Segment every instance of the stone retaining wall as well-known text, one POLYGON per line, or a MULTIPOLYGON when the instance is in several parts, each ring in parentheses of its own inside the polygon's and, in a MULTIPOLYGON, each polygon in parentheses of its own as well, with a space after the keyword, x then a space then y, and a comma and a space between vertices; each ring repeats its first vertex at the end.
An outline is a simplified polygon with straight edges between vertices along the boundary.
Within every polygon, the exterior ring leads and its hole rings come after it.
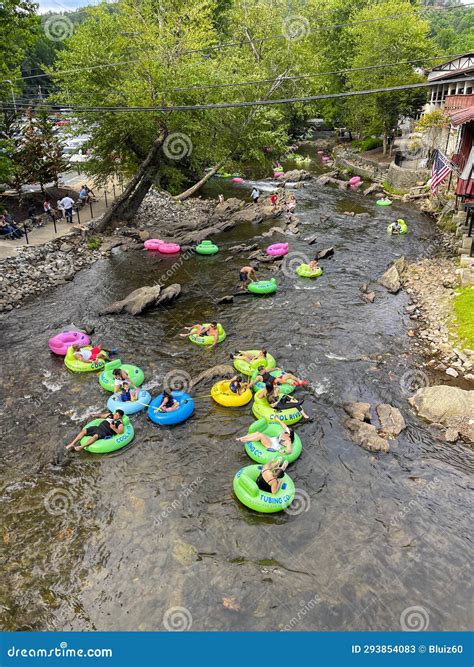
POLYGON ((355 174, 367 179, 374 181, 381 181, 385 179, 388 168, 388 165, 382 165, 375 161, 361 156, 361 155, 344 150, 339 150, 335 149, 334 153, 336 166, 348 169, 355 174))
POLYGON ((412 187, 416 186, 418 182, 426 182, 430 177, 430 171, 425 169, 409 169, 400 167, 393 162, 389 166, 386 176, 387 181, 395 188, 401 190, 408 190, 412 187))

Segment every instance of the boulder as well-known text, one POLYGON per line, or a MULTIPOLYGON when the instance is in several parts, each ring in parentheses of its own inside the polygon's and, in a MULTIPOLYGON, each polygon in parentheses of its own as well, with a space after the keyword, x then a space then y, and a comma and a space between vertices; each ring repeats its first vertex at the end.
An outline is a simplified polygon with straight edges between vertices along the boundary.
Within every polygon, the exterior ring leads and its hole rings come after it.
POLYGON ((357 419, 350 418, 346 420, 345 425, 350 432, 352 441, 368 451, 375 452, 381 452, 388 453, 390 449, 388 441, 379 435, 375 426, 357 419))
POLYGON ((225 364, 219 364, 208 369, 202 372, 197 376, 191 380, 191 387, 195 387, 200 383, 207 380, 211 380, 217 377, 222 378, 232 378, 235 374, 235 370, 232 366, 225 364))
POLYGON ((399 291, 401 287, 401 283, 399 273, 395 266, 391 266, 379 279, 378 282, 390 292, 390 293, 395 294, 399 291))
POLYGON ((376 409, 377 414, 383 431, 386 435, 396 437, 407 427, 405 421, 400 411, 396 408, 388 404, 379 404, 376 409))
POLYGON ((124 312, 135 316, 141 313, 150 307, 162 305, 171 301, 178 297, 181 292, 181 286, 178 284, 173 284, 162 290, 160 285, 149 286, 145 286, 135 290, 122 300, 115 302, 100 312, 99 315, 120 313, 124 312))
POLYGON ((370 422, 371 418, 371 407, 369 403, 359 402, 355 402, 344 405, 344 409, 347 414, 353 419, 370 422))
POLYGON ((310 180, 312 177, 311 173, 305 170, 294 169, 284 173, 280 180, 283 181, 288 181, 297 182, 306 180, 310 180))
POLYGON ((317 252, 317 258, 318 260, 323 259, 327 259, 334 256, 334 249, 333 247, 329 247, 317 252))
POLYGON ((436 422, 447 426, 449 418, 463 418, 474 419, 474 391, 464 390, 457 387, 441 385, 421 388, 412 397, 408 399, 410 404, 415 408, 419 416, 430 422, 436 422))

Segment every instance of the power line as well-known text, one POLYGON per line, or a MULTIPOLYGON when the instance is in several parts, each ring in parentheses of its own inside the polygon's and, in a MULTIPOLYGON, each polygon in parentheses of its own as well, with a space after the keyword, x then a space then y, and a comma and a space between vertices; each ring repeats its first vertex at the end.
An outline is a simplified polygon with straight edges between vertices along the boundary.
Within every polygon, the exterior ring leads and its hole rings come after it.
MULTIPOLYGON (((399 14, 353 22, 323 25, 325 24, 316 25, 314 29, 306 31, 305 37, 322 30, 331 30, 339 28, 393 20, 430 10, 437 11, 450 11, 454 9, 467 9, 474 6, 474 2, 457 7, 441 7, 427 6, 418 10, 403 14, 399 14)), ((228 48, 242 48, 243 44, 250 43, 261 44, 268 41, 272 41, 284 39, 291 41, 286 34, 278 34, 258 39, 247 39, 243 38, 237 42, 232 42, 216 45, 211 45, 205 48, 195 49, 189 49, 182 51, 181 55, 185 55, 199 53, 207 53, 228 48)), ((13 81, 24 80, 68 74, 74 74, 79 72, 105 68, 119 67, 143 62, 143 58, 126 61, 118 61, 111 63, 106 63, 59 71, 52 74, 47 74, 31 75, 24 77, 19 77, 12 79, 13 81)), ((145 59, 146 60, 156 60, 156 56, 145 59)), ((9 80, 2 80, 1 84, 9 80)))
MULTIPOLYGON (((287 76, 228 84, 219 84, 186 86, 169 88, 159 92, 158 95, 168 91, 176 91, 200 89, 206 90, 210 89, 240 87, 250 85, 258 85, 264 83, 272 83, 279 80, 283 83, 287 81, 306 79, 338 74, 344 74, 361 71, 367 71, 385 68, 390 68, 398 66, 442 59, 459 57, 464 54, 446 54, 412 60, 399 61, 395 62, 355 68, 348 68, 309 74, 287 76)), ((19 106, 30 106, 34 104, 34 100, 30 97, 24 95, 15 99, 19 106)), ((119 94, 123 91, 106 91, 109 93, 114 93, 119 94)))
MULTIPOLYGON (((408 84, 383 88, 369 89, 357 91, 348 91, 340 93, 332 93, 320 95, 288 98, 257 100, 253 101, 218 103, 195 105, 183 105, 148 107, 86 107, 72 106, 68 107, 70 111, 76 111, 80 113, 115 112, 162 112, 208 110, 218 109, 276 105, 300 102, 310 102, 324 100, 384 93, 428 87, 434 84, 426 81, 412 84, 408 84)), ((465 77, 461 78, 436 81, 436 85, 451 84, 466 81, 465 77)), ((40 105, 35 108, 42 109, 50 109, 52 105, 40 105)))

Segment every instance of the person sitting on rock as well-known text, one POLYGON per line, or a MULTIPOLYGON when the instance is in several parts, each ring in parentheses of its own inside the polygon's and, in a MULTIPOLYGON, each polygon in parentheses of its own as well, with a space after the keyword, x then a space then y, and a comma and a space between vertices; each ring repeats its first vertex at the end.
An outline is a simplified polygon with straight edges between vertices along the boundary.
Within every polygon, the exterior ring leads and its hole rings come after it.
POLYGON ((123 433, 124 427, 122 420, 124 412, 120 409, 113 412, 99 413, 97 416, 103 420, 100 424, 82 429, 72 442, 66 445, 66 449, 70 449, 74 448, 75 451, 79 451, 92 444, 98 440, 108 438, 123 433), (84 436, 90 436, 84 445, 76 445, 84 436))
POLYGON ((246 442, 260 442, 269 451, 275 451, 281 454, 292 454, 292 446, 295 437, 295 433, 293 429, 288 427, 286 424, 282 424, 283 429, 280 435, 271 437, 263 433, 257 431, 238 438, 237 441, 245 443, 246 442))
POLYGON ((167 390, 164 390, 162 396, 163 396, 162 401, 159 407, 154 410, 155 413, 160 412, 170 412, 175 410, 179 408, 180 406, 179 402, 173 397, 172 393, 167 390))
POLYGON ((246 289, 249 283, 256 279, 255 272, 258 270, 250 266, 245 266, 240 269, 239 275, 240 287, 241 290, 246 289))

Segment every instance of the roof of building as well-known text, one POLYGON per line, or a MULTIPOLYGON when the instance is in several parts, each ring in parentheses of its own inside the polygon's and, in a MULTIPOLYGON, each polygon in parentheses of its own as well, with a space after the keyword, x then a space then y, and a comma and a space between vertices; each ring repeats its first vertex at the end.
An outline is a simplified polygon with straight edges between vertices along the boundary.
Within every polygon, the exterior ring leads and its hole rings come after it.
POLYGON ((428 74, 428 82, 434 82, 440 79, 444 80, 457 77, 464 75, 474 75, 474 53, 468 53, 436 66, 428 74))
POLYGON ((457 127, 464 124, 474 120, 474 107, 466 107, 468 108, 456 109, 451 111, 445 110, 448 115, 453 126, 457 127))

